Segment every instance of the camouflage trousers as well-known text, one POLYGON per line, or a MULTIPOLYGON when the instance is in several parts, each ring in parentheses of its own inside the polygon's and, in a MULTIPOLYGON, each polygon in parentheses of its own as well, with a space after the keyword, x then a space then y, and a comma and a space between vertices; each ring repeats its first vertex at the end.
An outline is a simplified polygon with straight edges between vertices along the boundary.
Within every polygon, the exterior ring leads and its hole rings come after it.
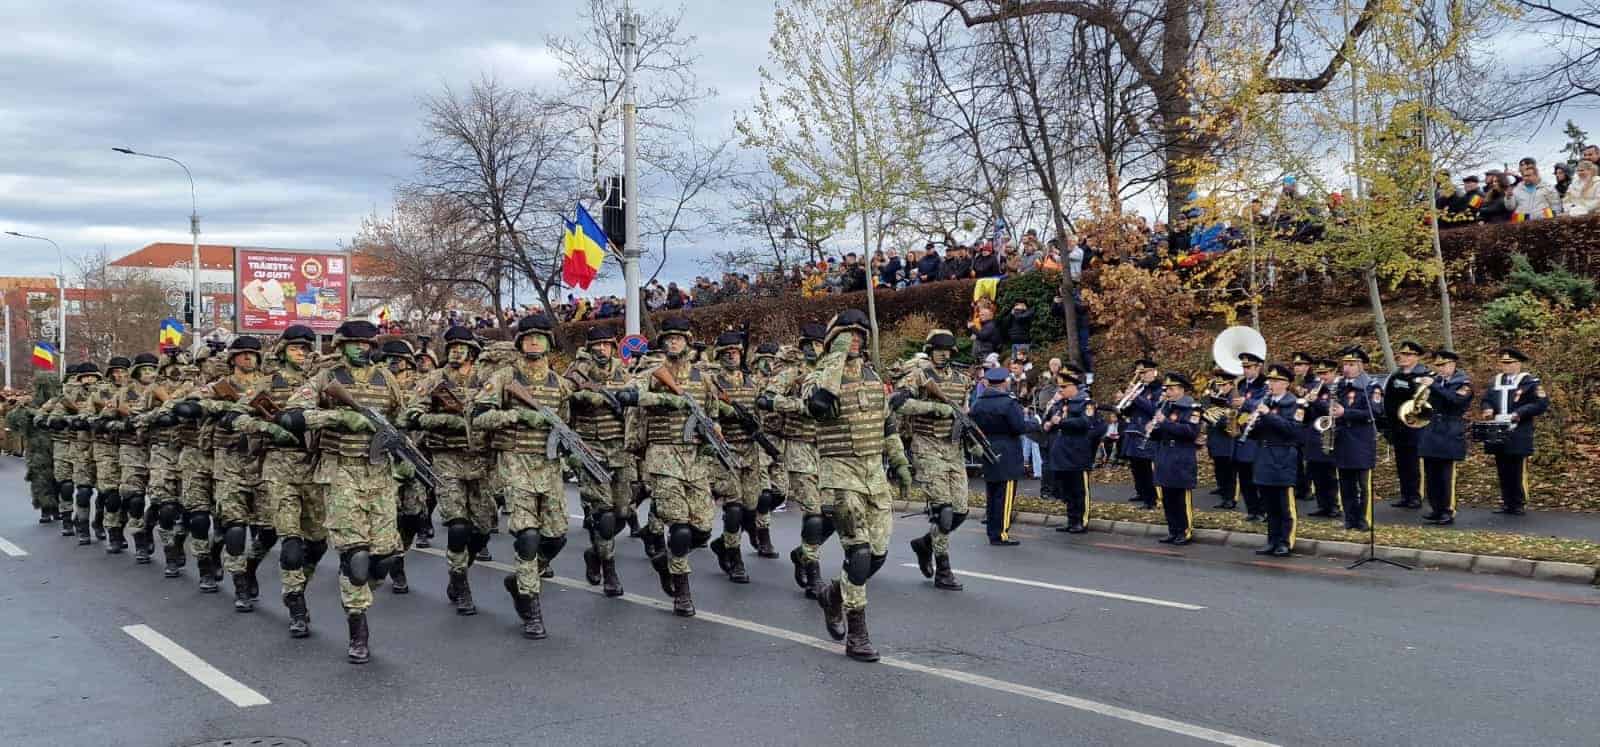
MULTIPOLYGON (((514 538, 524 532, 534 532, 540 538, 564 538, 569 526, 564 487, 560 462, 552 461, 540 454, 509 452, 499 452, 495 465, 496 478, 505 488, 509 515, 509 529, 514 538)), ((540 594, 542 561, 538 553, 524 548, 524 542, 517 542, 516 578, 519 594, 540 594)))
MULTIPOLYGON (((441 519, 447 526, 453 522, 467 522, 472 533, 487 535, 496 524, 498 508, 488 488, 489 481, 484 478, 489 463, 481 454, 455 451, 436 451, 433 456, 433 466, 440 482, 436 496, 441 519)), ((470 565, 471 549, 453 550, 446 546, 449 569, 454 572, 464 572, 470 565)))
MULTIPOLYGON (((711 531, 714 506, 708 486, 703 482, 694 482, 664 475, 648 475, 652 503, 651 516, 651 526, 663 528, 673 524, 687 524, 694 529, 709 535, 711 531)), ((668 571, 673 574, 688 574, 692 572, 687 558, 669 554, 668 571)))
MULTIPOLYGON (((832 493, 819 491, 817 468, 818 458, 815 445, 804 441, 785 440, 783 460, 787 486, 787 501, 792 504, 803 514, 818 515, 831 508, 832 493)), ((817 561, 821 545, 806 543, 803 538, 799 547, 802 558, 807 561, 817 561)))
MULTIPOLYGON (((261 489, 262 461, 261 457, 234 449, 218 448, 213 454, 214 494, 216 508, 214 525, 220 529, 237 526, 273 527, 275 512, 270 504, 269 495, 261 489)), ((244 573, 248 561, 257 560, 264 551, 257 543, 250 543, 243 554, 224 553, 223 568, 229 574, 244 573)))
MULTIPOLYGON (((731 445, 742 466, 737 469, 730 469, 714 459, 711 468, 711 491, 714 500, 724 506, 731 502, 741 504, 745 511, 755 515, 754 526, 758 528, 770 527, 770 514, 756 512, 761 492, 768 487, 767 474, 762 462, 767 456, 754 442, 731 445)), ((727 527, 725 522, 722 538, 725 547, 739 548, 742 526, 727 527)))
MULTIPOLYGON (((612 474, 612 481, 603 484, 591 477, 586 471, 578 470, 580 499, 585 517, 592 517, 608 509, 615 513, 619 526, 633 513, 632 497, 634 484, 637 480, 637 470, 633 456, 625 451, 620 442, 597 442, 590 445, 602 454, 607 465, 612 474)), ((615 539, 602 537, 598 531, 590 530, 589 535, 591 546, 599 560, 608 560, 615 557, 615 539)))
MULTIPOLYGON (((308 544, 326 543, 328 538, 326 486, 313 481, 316 469, 309 456, 302 452, 286 450, 270 450, 263 462, 263 474, 269 477, 261 482, 260 491, 266 495, 265 503, 273 508, 272 524, 282 543, 293 538, 308 544)), ((304 592, 315 571, 315 559, 321 555, 307 549, 301 567, 281 569, 282 593, 304 592)))
MULTIPOLYGON (((887 555, 892 523, 892 506, 893 492, 884 473, 881 457, 867 458, 844 457, 827 459, 820 466, 819 487, 833 496, 834 521, 840 545, 848 558, 851 548, 866 544, 875 559, 887 555)), ((842 588, 843 606, 847 609, 864 609, 867 604, 866 584, 853 584, 842 568, 838 578, 842 588)))
POLYGON ((119 490, 121 475, 119 444, 95 440, 91 448, 95 467, 95 479, 93 484, 96 489, 95 501, 105 528, 121 528, 124 523, 124 514, 118 502, 116 510, 108 510, 106 501, 108 494, 119 490))
MULTIPOLYGON (((398 487, 389 463, 371 464, 366 457, 343 457, 332 454, 323 454, 316 470, 316 481, 325 487, 327 503, 327 532, 335 550, 342 554, 364 548, 374 557, 389 556, 399 552, 399 538, 396 524, 398 487)), ((346 574, 340 574, 341 601, 347 613, 363 612, 372 606, 373 596, 371 585, 353 585, 346 574)))
MULTIPOLYGON (((79 490, 92 489, 96 486, 96 463, 90 443, 75 437, 70 443, 69 451, 72 468, 72 482, 79 490)), ((79 506, 75 500, 74 522, 86 522, 92 520, 92 506, 86 497, 79 506)))
POLYGON ((73 478, 74 467, 71 442, 64 440, 52 441, 52 464, 53 478, 58 482, 71 482, 73 478))
POLYGON ((42 511, 53 514, 58 511, 59 496, 52 466, 48 464, 36 463, 29 465, 26 473, 29 484, 33 507, 42 511))
MULTIPOLYGON (((158 443, 151 445, 148 457, 147 506, 158 507, 163 503, 180 503, 182 476, 179 466, 181 446, 175 443, 158 443)), ((177 544, 186 533, 179 521, 171 530, 162 529, 158 524, 155 533, 159 543, 164 547, 171 547, 177 544)))
POLYGON ((934 440, 919 435, 912 444, 913 488, 912 502, 919 500, 936 509, 930 517, 929 535, 935 555, 949 555, 949 535, 937 525, 938 506, 950 505, 955 514, 966 514, 969 509, 969 492, 964 459, 958 446, 947 441, 929 442, 934 440))
POLYGON ((146 527, 144 507, 150 505, 146 497, 149 474, 148 465, 148 455, 151 448, 137 442, 123 442, 119 448, 120 478, 119 491, 127 520, 126 524, 129 530, 135 532, 143 531, 146 527), (136 495, 142 500, 136 509, 129 500, 136 495))

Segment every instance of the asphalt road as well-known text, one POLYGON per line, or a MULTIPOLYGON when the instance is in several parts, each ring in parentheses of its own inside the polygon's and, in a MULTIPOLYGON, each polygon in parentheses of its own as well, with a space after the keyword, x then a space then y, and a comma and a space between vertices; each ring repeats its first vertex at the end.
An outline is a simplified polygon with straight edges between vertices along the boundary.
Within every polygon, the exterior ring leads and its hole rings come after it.
MULTIPOLYGON (((870 630, 886 660, 875 665, 850 661, 826 635, 817 608, 794 588, 787 561, 746 557, 754 582, 735 587, 720 576, 708 551, 693 556, 697 619, 674 618, 636 541, 619 544, 626 597, 606 600, 582 582, 581 534, 576 527, 543 602, 550 638, 527 642, 499 581, 513 552, 503 534, 491 544, 497 561, 472 570, 480 615, 460 619, 444 599, 444 559, 424 550, 407 561, 413 593, 397 597, 384 587, 371 615, 373 662, 348 665, 333 564, 325 558, 310 591, 314 636, 288 639, 273 561, 264 566, 262 603, 252 615, 234 613, 229 592, 199 595, 191 566, 182 580, 161 579, 160 568, 85 547, 33 522, 15 459, 0 467, 0 745, 188 745, 229 738, 279 735, 314 744, 1042 744, 1103 745, 1226 744, 1595 744, 1593 692, 1600 651, 1594 644, 1600 591, 1530 580, 1372 567, 1350 572, 1324 558, 1261 562, 1245 551, 1204 545, 1178 549, 1097 534, 1073 536, 1022 526, 1020 548, 990 548, 975 521, 952 540, 956 568, 969 572, 964 593, 938 592, 916 572, 906 541, 922 531, 921 521, 897 518, 890 561, 870 585, 870 630), (144 642, 165 639, 181 668, 144 642)), ((797 540, 797 515, 778 515, 774 540, 785 551, 797 540)), ((824 569, 838 568, 837 547, 830 547, 824 569)))

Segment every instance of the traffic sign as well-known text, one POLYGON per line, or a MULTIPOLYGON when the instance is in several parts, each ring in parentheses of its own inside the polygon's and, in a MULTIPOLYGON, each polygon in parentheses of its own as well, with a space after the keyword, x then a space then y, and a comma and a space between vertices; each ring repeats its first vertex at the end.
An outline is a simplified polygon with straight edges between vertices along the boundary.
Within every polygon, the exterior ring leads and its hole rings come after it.
POLYGON ((621 341, 620 350, 621 357, 625 360, 630 360, 635 357, 642 355, 648 352, 649 348, 646 338, 640 335, 628 335, 621 341))

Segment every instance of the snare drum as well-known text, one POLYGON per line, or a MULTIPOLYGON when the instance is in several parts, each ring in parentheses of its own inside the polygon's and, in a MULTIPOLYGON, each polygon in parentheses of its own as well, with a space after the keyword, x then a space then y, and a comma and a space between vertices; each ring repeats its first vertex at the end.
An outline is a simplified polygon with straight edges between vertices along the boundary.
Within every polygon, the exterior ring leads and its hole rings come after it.
POLYGON ((1482 444, 1486 447, 1505 445, 1510 439, 1514 424, 1509 422, 1499 421, 1478 421, 1470 424, 1470 435, 1471 439, 1482 444))

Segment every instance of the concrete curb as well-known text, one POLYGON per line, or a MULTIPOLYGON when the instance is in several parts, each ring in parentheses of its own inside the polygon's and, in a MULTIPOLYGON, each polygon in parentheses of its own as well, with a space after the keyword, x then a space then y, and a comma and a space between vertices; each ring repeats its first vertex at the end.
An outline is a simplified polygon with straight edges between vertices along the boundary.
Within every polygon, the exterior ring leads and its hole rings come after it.
MULTIPOLYGON (((1427 550, 1379 545, 1376 549, 1379 557, 1407 564, 1487 574, 1516 576, 1552 581, 1590 585, 1600 583, 1597 568, 1580 564, 1506 557, 1427 550)), ((1364 543, 1306 539, 1296 541, 1296 555, 1352 559, 1364 557, 1367 547, 1364 543)), ((1195 542, 1244 549, 1255 549, 1265 545, 1266 537, 1262 534, 1198 528, 1192 531, 1195 542)), ((1088 530, 1132 537, 1161 537, 1166 535, 1165 525, 1120 520, 1116 521, 1091 518, 1087 523, 1088 530)), ((1015 523, 1057 527, 1065 520, 1057 515, 1018 511, 1015 523)), ((904 512, 921 508, 922 504, 894 500, 893 510, 904 512)))

